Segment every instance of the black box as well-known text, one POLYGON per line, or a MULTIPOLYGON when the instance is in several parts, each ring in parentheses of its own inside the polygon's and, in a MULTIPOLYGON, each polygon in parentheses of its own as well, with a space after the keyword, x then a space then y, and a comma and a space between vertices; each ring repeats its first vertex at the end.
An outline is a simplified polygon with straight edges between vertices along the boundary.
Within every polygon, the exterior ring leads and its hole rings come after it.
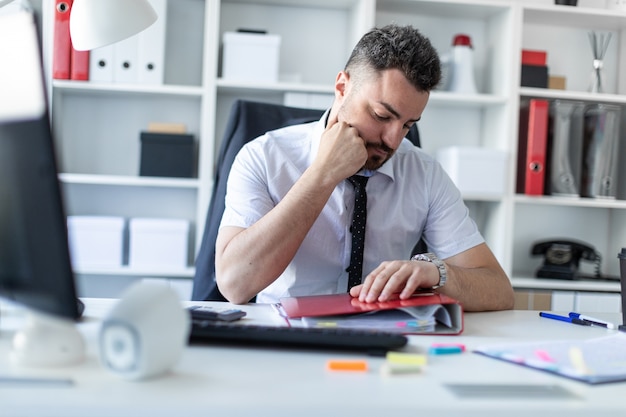
POLYGON ((194 137, 189 134, 176 134, 145 132, 141 132, 141 145, 140 176, 176 177, 185 178, 191 178, 195 176, 196 167, 195 160, 195 148, 194 137))
POLYGON ((525 87, 548 88, 548 66, 528 65, 523 64, 521 70, 521 86, 525 87))

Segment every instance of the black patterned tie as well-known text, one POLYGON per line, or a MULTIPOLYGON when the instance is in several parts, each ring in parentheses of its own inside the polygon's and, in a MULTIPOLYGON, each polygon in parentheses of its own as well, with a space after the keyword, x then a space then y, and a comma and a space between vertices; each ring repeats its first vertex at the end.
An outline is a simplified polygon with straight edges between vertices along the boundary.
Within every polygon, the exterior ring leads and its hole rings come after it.
POLYGON ((367 203, 366 184, 369 178, 355 175, 348 178, 355 188, 355 202, 351 229, 352 235, 352 247, 351 252, 350 265, 347 270, 349 274, 347 291, 349 291, 352 287, 360 284, 362 280, 362 275, 363 257, 365 234, 367 209, 367 203))

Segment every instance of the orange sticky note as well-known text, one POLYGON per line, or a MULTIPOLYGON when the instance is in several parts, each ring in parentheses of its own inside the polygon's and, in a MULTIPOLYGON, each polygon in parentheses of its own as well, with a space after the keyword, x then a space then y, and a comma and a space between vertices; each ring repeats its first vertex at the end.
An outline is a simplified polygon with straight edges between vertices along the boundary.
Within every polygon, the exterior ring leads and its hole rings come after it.
POLYGON ((368 366, 366 361, 362 360, 329 360, 327 364, 327 369, 334 371, 357 371, 364 372, 368 370, 368 366))

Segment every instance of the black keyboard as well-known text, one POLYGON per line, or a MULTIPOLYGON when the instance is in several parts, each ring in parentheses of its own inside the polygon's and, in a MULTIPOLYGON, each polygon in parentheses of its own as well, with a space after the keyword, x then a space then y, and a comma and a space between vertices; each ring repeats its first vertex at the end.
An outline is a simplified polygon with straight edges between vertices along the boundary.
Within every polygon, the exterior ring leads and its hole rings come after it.
POLYGON ((401 348, 407 344, 408 340, 406 336, 399 334, 365 330, 334 328, 281 327, 265 325, 249 325, 208 320, 192 320, 192 327, 190 337, 190 343, 212 343, 223 342, 251 345, 261 345, 279 347, 289 347, 362 351, 372 354, 383 354, 390 350, 401 348))

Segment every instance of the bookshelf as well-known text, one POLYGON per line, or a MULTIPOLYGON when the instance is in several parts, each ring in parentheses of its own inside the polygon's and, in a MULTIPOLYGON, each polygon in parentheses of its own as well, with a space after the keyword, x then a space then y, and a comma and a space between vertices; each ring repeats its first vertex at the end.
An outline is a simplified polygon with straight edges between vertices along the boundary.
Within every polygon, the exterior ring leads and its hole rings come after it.
MULTIPOLYGON (((424 150, 433 153, 445 146, 468 145, 507 151, 506 189, 502 196, 465 195, 466 202, 491 248, 515 284, 525 290, 541 260, 529 255, 531 242, 561 235, 590 242, 603 256, 603 274, 618 275, 617 253, 626 243, 626 181, 619 184, 617 200, 573 199, 549 196, 531 197, 515 193, 518 111, 520 99, 533 97, 626 105, 626 13, 604 8, 604 2, 580 0, 577 7, 557 6, 550 0, 519 1, 497 0, 169 0, 167 20, 165 84, 159 86, 101 85, 48 79, 53 123, 60 151, 63 182, 71 214, 107 214, 131 216, 157 216, 188 219, 192 224, 188 267, 180 271, 133 271, 126 267, 115 270, 80 271, 84 283, 96 280, 100 283, 84 286, 91 295, 109 295, 138 277, 162 278, 190 286, 194 261, 210 197, 215 158, 231 104, 240 98, 282 103, 286 93, 332 94, 332 82, 359 36, 373 26, 394 22, 418 26, 430 39, 441 54, 448 53, 455 33, 468 33, 473 39, 475 74, 479 95, 465 95, 435 90, 419 125, 424 150), (138 177, 139 132, 151 121, 183 122, 198 141, 198 177, 193 179, 159 179, 138 177), (223 33, 241 28, 258 28, 281 36, 279 79, 274 83, 235 82, 221 78, 221 53, 223 33), (521 48, 547 50, 550 72, 567 77, 567 91, 519 87, 521 48), (584 91, 591 63, 586 30, 609 30, 615 34, 605 64, 609 93, 593 94, 584 91), (564 46, 564 39, 574 39, 576 47, 564 46)), ((49 0, 41 0, 44 11, 44 46, 48 59, 51 48, 49 0)), ((626 153, 621 152, 619 179, 626 177, 626 153)), ((581 291, 573 284, 570 291, 594 292, 588 287, 581 291)), ((562 284, 541 290, 562 290, 562 284)))

